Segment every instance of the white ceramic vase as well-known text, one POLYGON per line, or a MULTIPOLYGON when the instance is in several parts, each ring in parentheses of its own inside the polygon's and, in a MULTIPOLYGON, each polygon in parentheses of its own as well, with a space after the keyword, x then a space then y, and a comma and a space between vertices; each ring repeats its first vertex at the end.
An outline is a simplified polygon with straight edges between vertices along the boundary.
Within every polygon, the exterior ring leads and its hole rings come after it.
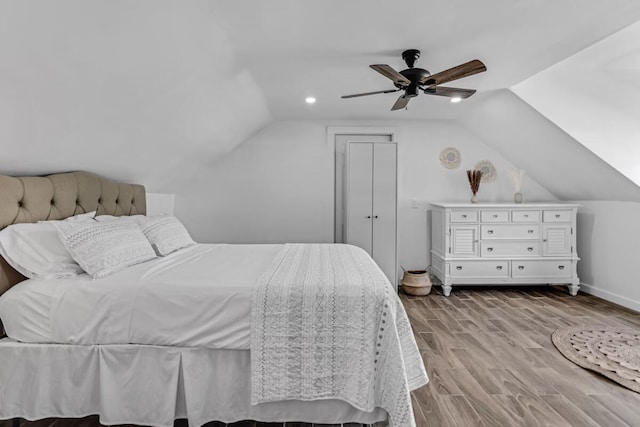
POLYGON ((523 202, 523 195, 521 192, 518 192, 514 193, 514 202, 518 204, 524 203, 523 202))

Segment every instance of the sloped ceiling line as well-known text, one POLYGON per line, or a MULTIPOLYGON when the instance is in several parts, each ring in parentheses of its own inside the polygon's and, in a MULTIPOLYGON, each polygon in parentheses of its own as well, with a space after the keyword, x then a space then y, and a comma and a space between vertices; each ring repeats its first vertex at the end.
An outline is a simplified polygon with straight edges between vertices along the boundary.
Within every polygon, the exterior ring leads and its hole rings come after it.
POLYGON ((640 47, 640 22, 636 22, 514 86, 513 92, 589 150, 636 184, 640 185, 640 122, 640 47))

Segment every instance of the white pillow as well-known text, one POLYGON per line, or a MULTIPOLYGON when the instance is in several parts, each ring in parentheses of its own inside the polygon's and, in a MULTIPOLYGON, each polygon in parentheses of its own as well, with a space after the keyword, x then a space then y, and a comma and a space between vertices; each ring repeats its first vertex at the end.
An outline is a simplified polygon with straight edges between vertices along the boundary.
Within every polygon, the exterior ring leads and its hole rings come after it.
POLYGON ((17 271, 28 278, 43 279, 51 279, 68 277, 83 273, 82 268, 77 264, 61 242, 54 224, 58 222, 64 222, 69 223, 87 221, 93 222, 92 218, 95 212, 74 216, 62 221, 43 221, 36 223, 23 223, 11 225, 0 231, 0 255, 17 271))
MULTIPOLYGON (((94 219, 96 212, 97 211, 93 211, 85 213, 76 215, 75 215, 62 220, 61 221, 69 222, 73 222, 90 221, 94 219)), ((38 223, 54 223, 59 221, 61 220, 45 220, 41 221, 38 221, 38 223)))
POLYGON ((125 268, 155 258, 156 254, 137 224, 131 222, 119 221, 99 222, 93 221, 91 222, 67 223, 63 222, 55 224, 61 240, 76 262, 89 274, 94 278, 100 278, 112 274, 125 268))
POLYGON ((117 221, 134 222, 138 224, 142 223, 146 220, 146 216, 144 215, 120 216, 104 215, 94 216, 94 219, 99 222, 117 221))
POLYGON ((154 216, 146 217, 146 221, 140 223, 140 227, 153 248, 159 256, 165 256, 175 251, 195 244, 189 233, 182 223, 175 216, 165 215, 154 216))

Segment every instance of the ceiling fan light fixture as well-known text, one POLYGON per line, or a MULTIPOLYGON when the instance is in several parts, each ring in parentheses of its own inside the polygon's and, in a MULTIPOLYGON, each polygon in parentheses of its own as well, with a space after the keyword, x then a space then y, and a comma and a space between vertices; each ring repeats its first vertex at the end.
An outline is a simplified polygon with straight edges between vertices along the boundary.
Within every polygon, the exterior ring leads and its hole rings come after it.
POLYGON ((308 104, 314 104, 316 102, 316 98, 310 96, 305 98, 305 102, 308 104))
POLYGON ((452 97, 450 100, 451 103, 458 103, 463 99, 460 97, 452 97))

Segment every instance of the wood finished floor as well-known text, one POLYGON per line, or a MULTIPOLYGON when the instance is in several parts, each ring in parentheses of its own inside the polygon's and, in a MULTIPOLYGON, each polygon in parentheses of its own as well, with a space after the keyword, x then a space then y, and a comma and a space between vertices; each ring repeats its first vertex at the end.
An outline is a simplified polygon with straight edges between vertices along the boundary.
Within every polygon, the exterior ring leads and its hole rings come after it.
POLYGON ((640 426, 640 395, 596 374, 581 368, 564 358, 551 343, 550 335, 557 328, 585 324, 640 328, 640 314, 592 296, 580 293, 577 297, 570 297, 565 288, 555 287, 497 289, 477 288, 455 289, 449 297, 444 297, 438 288, 428 297, 401 296, 413 326, 415 336, 430 377, 430 384, 413 393, 414 410, 418 427, 461 426, 640 426))
MULTIPOLYGON (((575 365, 564 358, 554 347, 549 336, 559 327, 587 324, 640 328, 640 314, 592 296, 582 294, 570 298, 565 288, 543 287, 538 288, 523 287, 519 288, 455 288, 450 297, 444 297, 438 288, 426 297, 401 296, 411 321, 431 382, 412 394, 417 427, 464 426, 506 427, 517 426, 640 426, 640 395, 575 365)), ((22 427, 99 427, 96 416, 80 420, 45 420, 21 423, 22 427)), ((282 427, 280 423, 258 423, 247 421, 227 425, 231 427, 282 427)), ((311 427, 308 423, 287 423, 285 427, 311 427)), ((206 427, 224 427, 225 423, 209 423, 206 427)), ((11 427, 11 422, 0 422, 0 427, 11 427)), ((185 427, 186 423, 179 421, 175 427, 185 427)), ((359 424, 344 424, 345 427, 355 427, 359 424)))

